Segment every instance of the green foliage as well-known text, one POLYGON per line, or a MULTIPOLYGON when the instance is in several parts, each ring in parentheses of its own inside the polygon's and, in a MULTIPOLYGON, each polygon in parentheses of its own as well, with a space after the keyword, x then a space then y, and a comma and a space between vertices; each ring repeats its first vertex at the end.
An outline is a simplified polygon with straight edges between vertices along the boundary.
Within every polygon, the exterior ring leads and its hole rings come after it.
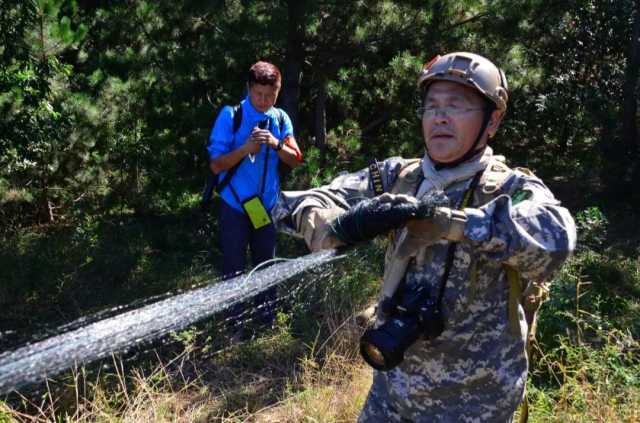
POLYGON ((79 225, 62 227, 18 230, 0 237, 0 266, 5 269, 0 275, 0 304, 4 309, 0 323, 0 331, 11 330, 15 334, 1 342, 27 341, 32 333, 50 330, 61 324, 92 313, 120 305, 129 304, 209 280, 215 276, 210 267, 219 260, 217 249, 211 238, 211 232, 215 232, 215 227, 203 229, 202 217, 189 212, 182 214, 142 218, 88 218, 79 225))
POLYGON ((640 336, 640 266, 637 260, 624 256, 618 251, 611 249, 602 253, 591 250, 583 250, 568 262, 554 280, 552 286, 551 299, 544 305, 539 326, 540 341, 548 346, 556 345, 558 335, 567 336, 574 340, 589 338, 599 339, 609 330, 627 331, 636 338, 640 336))
POLYGON ((19 34, 13 34, 26 52, 16 49, 11 56, 5 54, 0 65, 0 108, 4 111, 0 120, 0 156, 0 178, 4 183, 0 185, 0 203, 22 203, 31 206, 15 209, 14 214, 27 210, 27 216, 46 215, 51 219, 57 214, 56 210, 61 202, 70 202, 85 191, 80 186, 86 182, 85 165, 91 169, 93 164, 87 151, 96 143, 95 139, 69 139, 73 132, 74 116, 67 112, 66 98, 72 75, 72 66, 62 61, 61 52, 73 48, 85 38, 87 26, 71 22, 76 18, 77 7, 74 1, 42 0, 22 7, 14 5, 9 13, 23 19, 19 34))
POLYGON ((548 173, 592 178, 602 174, 606 184, 629 179, 634 171, 625 170, 634 154, 619 149, 621 104, 635 7, 633 1, 603 2, 584 0, 550 4, 538 1, 395 2, 386 0, 341 3, 321 2, 189 2, 178 5, 153 2, 78 3, 74 0, 42 0, 26 2, 3 0, 0 15, 0 199, 4 226, 61 220, 76 221, 85 214, 166 212, 193 206, 205 172, 203 147, 216 113, 223 104, 235 104, 243 97, 245 69, 259 57, 274 61, 288 74, 294 61, 300 65, 298 138, 307 159, 307 167, 292 172, 284 186, 299 188, 322 183, 341 170, 358 170, 372 158, 422 155, 422 132, 412 110, 420 103, 413 86, 419 66, 436 54, 454 50, 473 50, 484 54, 504 66, 512 86, 510 111, 494 144, 514 162, 548 173), (313 118, 320 109, 326 113, 326 128, 313 118), (326 129, 327 142, 315 138, 326 129))
POLYGON ((534 349, 533 375, 528 389, 531 394, 532 421, 594 421, 636 421, 639 411, 637 406, 640 395, 640 323, 640 263, 636 256, 628 254, 606 237, 611 225, 598 207, 591 207, 577 213, 577 222, 580 232, 580 247, 574 257, 569 260, 552 282, 550 300, 543 305, 539 319, 537 335, 539 349, 534 349))
POLYGON ((550 299, 541 309, 537 337, 542 354, 534 354, 533 378, 530 383, 534 413, 533 421, 631 421, 638 416, 637 403, 640 392, 640 343, 640 263, 635 256, 631 256, 602 237, 608 228, 608 221, 597 207, 591 207, 577 214, 582 246, 574 257, 570 259, 553 281, 550 299), (589 420, 577 417, 589 412, 589 420))
POLYGON ((520 31, 514 34, 528 49, 519 52, 515 69, 507 69, 507 75, 519 75, 512 99, 515 115, 506 124, 505 139, 515 143, 508 147, 532 168, 553 174, 577 175, 583 178, 591 178, 601 172, 610 189, 614 189, 624 181, 631 154, 622 153, 620 135, 624 76, 632 29, 630 17, 637 13, 637 5, 631 1, 604 1, 579 0, 552 4, 528 2, 529 14, 520 21, 520 31))
POLYGON ((4 402, 0 401, 0 423, 13 423, 15 420, 10 416, 9 412, 5 411, 5 407, 4 402))
POLYGON ((377 294, 383 272, 384 243, 376 241, 369 245, 363 245, 354 253, 349 256, 338 268, 336 274, 332 275, 330 288, 331 292, 328 297, 333 306, 340 310, 360 310, 369 305, 370 300, 377 294))
POLYGON ((567 422, 636 421, 639 411, 637 407, 640 396, 640 363, 637 359, 638 343, 623 333, 614 331, 603 335, 603 346, 577 345, 564 338, 558 347, 551 350, 545 350, 545 358, 539 363, 539 367, 552 374, 559 385, 553 389, 533 383, 528 384, 532 413, 529 421, 538 422, 567 422))
POLYGON ((601 210, 596 207, 591 207, 577 213, 576 218, 576 226, 579 238, 578 244, 581 248, 585 247, 593 249, 597 249, 603 246, 604 241, 606 240, 608 223, 607 219, 601 210))

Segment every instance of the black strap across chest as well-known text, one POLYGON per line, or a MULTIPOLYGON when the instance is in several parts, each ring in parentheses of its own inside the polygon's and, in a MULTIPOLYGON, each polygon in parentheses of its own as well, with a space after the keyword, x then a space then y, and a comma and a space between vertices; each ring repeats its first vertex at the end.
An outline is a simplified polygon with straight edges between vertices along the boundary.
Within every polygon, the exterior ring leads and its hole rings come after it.
MULTIPOLYGON (((437 304, 438 309, 441 310, 441 306, 447 281, 453 264, 457 242, 451 242, 448 248, 444 271, 440 283, 437 304)), ((472 205, 473 198, 473 194, 478 185, 484 171, 485 170, 480 170, 474 177, 469 186, 456 206, 456 209, 461 210, 472 205)))
MULTIPOLYGON (((266 146, 267 149, 265 155, 264 165, 262 178, 260 191, 258 196, 262 199, 265 189, 267 172, 270 148, 266 146)), ((233 185, 229 180, 229 187, 237 202, 241 204, 242 202, 237 192, 233 186, 233 185)))

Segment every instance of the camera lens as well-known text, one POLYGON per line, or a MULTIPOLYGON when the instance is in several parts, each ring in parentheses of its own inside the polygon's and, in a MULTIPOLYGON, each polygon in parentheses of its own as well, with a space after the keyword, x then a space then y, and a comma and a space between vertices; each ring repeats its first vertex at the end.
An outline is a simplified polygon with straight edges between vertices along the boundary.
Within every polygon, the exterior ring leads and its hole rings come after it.
POLYGON ((420 334, 417 317, 409 316, 405 316, 402 318, 392 318, 377 329, 368 329, 363 335, 360 341, 360 351, 364 360, 375 369, 384 371, 392 369, 401 363, 404 358, 404 353, 408 347, 414 343, 420 334))
POLYGON ((385 358, 382 352, 374 345, 369 343, 365 343, 362 347, 365 351, 363 355, 367 357, 379 367, 385 367, 385 358))
POLYGON ((367 363, 375 369, 385 371, 397 366, 403 359, 404 350, 399 350, 394 336, 386 332, 384 326, 379 329, 370 329, 365 332, 360 341, 360 351, 363 358, 367 363))

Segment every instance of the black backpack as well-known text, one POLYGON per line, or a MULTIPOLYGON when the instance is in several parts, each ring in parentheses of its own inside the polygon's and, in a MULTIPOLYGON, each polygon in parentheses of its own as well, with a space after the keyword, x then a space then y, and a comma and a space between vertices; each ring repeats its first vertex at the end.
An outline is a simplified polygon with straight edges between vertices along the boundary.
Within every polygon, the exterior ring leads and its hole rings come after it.
MULTIPOLYGON (((213 195, 213 191, 220 192, 229 182, 235 173, 240 163, 240 162, 227 172, 224 178, 220 180, 219 175, 215 174, 209 169, 202 194, 201 206, 204 207, 209 203, 213 195)), ((242 122, 242 104, 238 104, 233 107, 233 134, 235 135, 239 128, 242 122)), ((277 116, 278 125, 281 133, 282 133, 284 126, 284 119, 282 110, 278 108, 275 108, 277 116)), ((209 138, 205 147, 205 157, 208 157, 208 147, 210 143, 209 138)))

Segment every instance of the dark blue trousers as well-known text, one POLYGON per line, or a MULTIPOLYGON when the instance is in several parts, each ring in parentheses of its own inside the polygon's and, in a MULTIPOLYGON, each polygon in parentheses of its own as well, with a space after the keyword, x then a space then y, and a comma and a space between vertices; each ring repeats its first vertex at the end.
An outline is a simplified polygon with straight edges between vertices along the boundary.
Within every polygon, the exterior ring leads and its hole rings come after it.
MULTIPOLYGON (((236 211, 224 201, 220 202, 218 225, 219 225, 219 238, 223 255, 223 278, 233 277, 236 273, 246 271, 247 259, 247 248, 250 249, 252 265, 255 266, 275 256, 276 230, 273 224, 255 230, 246 214, 236 211)), ((262 323, 271 324, 273 320, 274 307, 276 298, 276 288, 273 287, 255 296, 255 304, 259 309, 258 316, 262 323)), ((244 306, 232 307, 231 315, 243 314, 244 306)))

